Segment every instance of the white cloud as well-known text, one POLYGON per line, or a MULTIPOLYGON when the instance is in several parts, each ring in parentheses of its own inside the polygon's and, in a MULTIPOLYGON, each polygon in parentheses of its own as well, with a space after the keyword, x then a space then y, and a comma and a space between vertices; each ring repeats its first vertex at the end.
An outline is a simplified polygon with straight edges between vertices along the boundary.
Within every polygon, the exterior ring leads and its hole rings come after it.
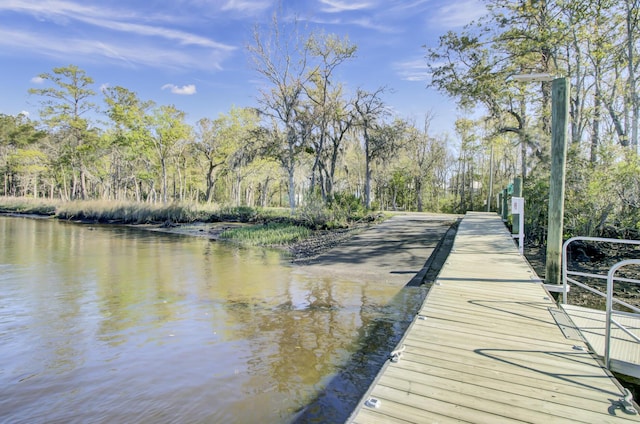
POLYGON ((30 114, 28 111, 23 110, 17 115, 22 115, 28 118, 30 114))
POLYGON ((123 32, 146 36, 154 36, 177 41, 181 44, 186 45, 193 45, 223 50, 235 50, 236 47, 214 41, 208 38, 176 30, 166 28, 106 20, 85 18, 83 21, 90 24, 106 28, 112 30, 117 30, 123 32))
POLYGON ((232 11, 249 12, 252 14, 264 10, 268 8, 272 5, 272 2, 268 0, 257 1, 253 0, 229 0, 222 6, 221 10, 226 11, 232 11))
POLYGON ((162 21, 174 22, 175 18, 171 16, 167 15, 150 14, 146 11, 143 16, 137 16, 135 12, 119 7, 102 8, 102 7, 89 5, 84 2, 79 2, 59 0, 43 0, 35 2, 31 0, 3 0, 0 4, 0 11, 7 11, 30 14, 41 20, 49 19, 58 23, 65 23, 72 19, 77 20, 87 17, 91 17, 114 20, 129 20, 138 19, 151 20, 155 22, 162 21))
POLYGON ((154 26, 132 22, 146 20, 148 16, 138 16, 133 12, 120 11, 120 13, 114 13, 113 9, 89 6, 70 2, 53 0, 38 2, 19 0, 3 0, 0 4, 0 11, 5 10, 32 14, 40 19, 46 18, 63 25, 70 21, 77 21, 114 31, 118 31, 130 34, 159 37, 176 41, 183 45, 193 45, 224 50, 233 50, 237 47, 217 42, 209 38, 186 32, 167 28, 160 26, 154 26))
POLYGON ((170 89, 171 93, 181 95, 191 95, 196 94, 196 86, 193 84, 185 85, 181 87, 177 86, 173 84, 166 84, 162 86, 162 90, 169 89, 170 89))
POLYGON ((424 59, 416 59, 407 61, 394 63, 393 66, 400 78, 407 81, 425 81, 429 80, 431 75, 428 70, 426 60, 424 59))
POLYGON ((487 13, 487 10, 483 3, 479 0, 466 0, 464 1, 457 1, 451 2, 440 8, 437 12, 429 21, 436 25, 449 28, 456 27, 461 27, 479 18, 487 13))
POLYGON ((367 2, 353 3, 353 2, 334 0, 320 0, 320 3, 327 6, 321 8, 321 11, 327 13, 338 13, 359 10, 370 8, 372 4, 367 2))
POLYGON ((106 58, 128 67, 135 67, 140 65, 168 69, 200 69, 205 70, 222 69, 221 62, 228 57, 229 52, 214 49, 204 52, 200 50, 191 53, 179 48, 171 49, 155 46, 145 43, 132 43, 125 40, 119 42, 115 40, 109 43, 90 39, 61 38, 51 34, 42 34, 35 32, 12 31, 0 27, 0 45, 23 51, 36 51, 41 54, 55 58, 59 60, 73 61, 84 60, 102 61, 106 58), (43 39, 48 41, 42 44, 43 39))
POLYGON ((30 79, 31 82, 37 84, 42 84, 44 81, 43 77, 37 76, 30 79))
POLYGON ((356 25, 366 29, 370 29, 381 32, 386 33, 394 33, 399 31, 391 27, 374 23, 371 19, 367 18, 362 18, 358 19, 348 22, 344 22, 346 23, 356 25))

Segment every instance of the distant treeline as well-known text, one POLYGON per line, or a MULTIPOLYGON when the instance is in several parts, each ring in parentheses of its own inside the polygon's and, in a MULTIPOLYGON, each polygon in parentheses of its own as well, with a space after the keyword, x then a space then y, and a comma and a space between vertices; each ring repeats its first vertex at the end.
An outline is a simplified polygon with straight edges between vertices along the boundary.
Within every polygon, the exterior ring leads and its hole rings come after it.
POLYGON ((640 102, 638 75, 640 4, 631 0, 596 2, 514 2, 490 0, 487 14, 472 25, 442 36, 438 45, 426 46, 425 74, 430 75, 426 83, 459 101, 462 113, 478 106, 486 113, 477 119, 459 117, 451 135, 433 134, 429 127, 435 112, 428 111, 418 120, 394 115, 384 98, 387 88, 346 90, 334 70, 355 58, 356 46, 345 37, 315 32, 294 34, 295 25, 280 25, 276 20, 271 28, 256 28, 248 52, 264 85, 256 95, 259 107, 230 109, 228 113, 187 124, 184 113, 171 105, 156 105, 124 87, 108 87, 97 96, 92 78, 74 64, 40 75, 46 86, 30 91, 41 103, 39 122, 23 116, 0 115, 0 166, 4 179, 0 194, 55 199, 104 199, 155 204, 177 201, 232 206, 322 209, 403 209, 461 213, 470 210, 495 210, 496 194, 518 176, 524 180, 526 230, 530 239, 544 242, 550 158, 551 82, 523 83, 512 77, 519 74, 543 74, 568 77, 571 83, 565 210, 566 234, 635 236, 640 220, 640 162, 637 155, 640 102))

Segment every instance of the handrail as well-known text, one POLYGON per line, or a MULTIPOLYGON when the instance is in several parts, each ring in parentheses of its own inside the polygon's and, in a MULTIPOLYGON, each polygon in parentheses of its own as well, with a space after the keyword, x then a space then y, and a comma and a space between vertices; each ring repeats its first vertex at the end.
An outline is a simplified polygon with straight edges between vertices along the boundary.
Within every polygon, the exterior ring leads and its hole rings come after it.
MULTIPOLYGON (((563 294, 562 303, 567 304, 568 282, 568 275, 570 275, 605 279, 608 277, 598 274, 592 274, 582 273, 575 271, 568 271, 568 259, 567 255, 568 247, 572 242, 580 240, 585 241, 590 241, 606 243, 629 244, 640 245, 640 240, 629 240, 609 238, 590 237, 576 236, 578 237, 573 237, 564 242, 562 252, 562 268, 563 294)), ((607 295, 571 278, 572 283, 595 293, 603 297, 607 295)), ((615 278, 619 281, 635 282, 638 280, 615 278)), ((614 300, 617 304, 621 301, 614 300)))
POLYGON ((614 314, 618 316, 638 316, 640 313, 640 308, 613 297, 614 291, 613 289, 614 281, 625 282, 640 284, 640 280, 620 277, 615 277, 616 272, 621 268, 628 265, 640 265, 640 259, 630 259, 621 261, 613 265, 609 270, 606 276, 599 274, 594 274, 568 270, 568 246, 573 242, 577 240, 608 243, 640 245, 640 240, 627 240, 607 238, 589 237, 574 237, 569 239, 563 244, 562 257, 562 264, 563 294, 562 303, 567 305, 567 294, 569 290, 569 282, 607 299, 606 300, 605 345, 604 360, 606 368, 610 369, 611 331, 612 325, 614 325, 640 344, 640 337, 634 334, 630 331, 622 324, 614 318, 614 314), (607 279, 607 286, 606 293, 591 287, 573 278, 568 277, 571 275, 590 278, 603 279, 607 279), (626 312, 614 310, 613 307, 614 303, 625 307, 636 312, 626 312))
MULTIPOLYGON (((640 265, 640 259, 629 259, 617 263, 610 268, 607 278, 607 290, 606 313, 605 342, 605 354, 604 359, 606 368, 610 369, 610 355, 611 333, 611 323, 615 324, 620 329, 639 343, 640 343, 640 337, 639 337, 632 333, 623 325, 614 319, 613 318, 613 313, 617 311, 613 311, 613 285, 615 273, 621 268, 628 265, 640 265)), ((630 309, 640 313, 640 308, 622 302, 630 309)), ((640 281, 635 280, 636 283, 640 283, 640 281)), ((626 313, 622 315, 633 315, 626 313)))

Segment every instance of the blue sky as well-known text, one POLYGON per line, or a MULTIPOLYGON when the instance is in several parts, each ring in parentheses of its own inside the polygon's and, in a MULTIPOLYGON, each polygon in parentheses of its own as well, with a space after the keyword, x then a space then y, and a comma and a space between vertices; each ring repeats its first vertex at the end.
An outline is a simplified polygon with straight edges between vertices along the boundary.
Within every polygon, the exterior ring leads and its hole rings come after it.
POLYGON ((191 124, 204 116, 214 118, 233 107, 254 106, 262 80, 252 66, 245 46, 250 43, 254 25, 268 25, 274 11, 280 7, 285 17, 296 16, 303 24, 348 38, 358 46, 356 57, 339 68, 337 78, 352 92, 359 87, 370 91, 386 85, 391 91, 383 98, 400 116, 421 122, 427 110, 436 113, 431 129, 440 132, 450 132, 457 113, 454 103, 428 87, 423 45, 436 45, 439 36, 450 30, 457 30, 483 13, 482 0, 122 0, 0 0, 0 113, 15 115, 24 111, 33 119, 38 119, 38 99, 28 94, 29 88, 43 87, 37 76, 60 66, 77 65, 95 80, 96 92, 102 85, 122 86, 137 93, 140 98, 162 104, 172 104, 186 112, 191 124))

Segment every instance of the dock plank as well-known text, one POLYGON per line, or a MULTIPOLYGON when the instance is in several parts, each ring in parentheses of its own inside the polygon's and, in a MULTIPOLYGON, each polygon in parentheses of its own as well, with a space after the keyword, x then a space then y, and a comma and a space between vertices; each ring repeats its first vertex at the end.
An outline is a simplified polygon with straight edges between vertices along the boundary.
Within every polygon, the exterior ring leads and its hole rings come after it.
POLYGON ((398 367, 390 368, 387 372, 392 376, 399 372, 398 376, 412 372, 422 374, 413 376, 418 382, 426 378, 433 378, 433 384, 438 384, 439 380, 447 387, 455 387, 460 384, 467 385, 470 389, 482 392, 486 394, 485 390, 508 393, 533 399, 562 404, 569 404, 587 411, 600 412, 602 407, 597 402, 602 400, 602 396, 591 396, 591 390, 583 387, 574 387, 568 390, 566 389, 567 385, 555 385, 537 380, 528 381, 521 379, 515 374, 493 371, 489 375, 485 370, 467 366, 463 364, 455 369, 450 368, 438 367, 437 364, 414 361, 411 356, 398 367), (554 392, 549 397, 549 391, 554 392), (542 385, 546 386, 543 390, 542 385))
MULTIPOLYGON (((519 385, 575 395, 596 399, 601 399, 602 389, 594 391, 592 383, 595 378, 610 379, 607 375, 597 376, 572 374, 569 378, 558 374, 540 373, 532 373, 529 369, 509 366, 505 363, 495 361, 479 364, 473 361, 475 356, 464 351, 449 349, 445 347, 434 345, 425 345, 416 347, 423 350, 419 353, 405 353, 406 358, 424 367, 425 373, 432 368, 440 368, 451 373, 453 379, 460 371, 472 376, 477 375, 482 378, 507 382, 515 382, 519 385), (429 352, 423 351, 429 347, 429 352)), ((616 397, 620 391, 616 388, 606 393, 612 397, 616 397)))
POLYGON ((411 373, 404 370, 396 369, 396 375, 390 370, 384 386, 427 398, 426 402, 437 400, 445 402, 454 402, 458 405, 464 405, 465 409, 471 410, 474 414, 478 411, 498 415, 501 420, 505 418, 526 422, 545 422, 551 413, 557 418, 590 424, 612 422, 611 418, 606 412, 611 403, 604 404, 602 409, 598 411, 582 409, 574 403, 562 405, 556 402, 546 401, 537 405, 531 401, 531 396, 518 394, 504 390, 494 389, 484 386, 475 386, 466 382, 455 382, 450 380, 420 373, 411 373))
POLYGON ((556 305, 526 261, 519 255, 511 237, 496 214, 471 213, 466 215, 459 227, 452 251, 418 314, 400 343, 406 347, 399 362, 387 362, 349 421, 355 423, 412 423, 481 422, 605 423, 640 422, 640 417, 626 414, 620 409, 618 401, 622 394, 622 388, 581 341, 569 340, 564 336, 550 312, 556 305), (379 401, 379 408, 363 406, 364 400, 371 397, 379 401))
MULTIPOLYGON (((596 354, 602 357, 604 356, 605 342, 605 325, 606 316, 605 311, 600 311, 573 305, 562 305, 563 308, 580 331, 596 354)), ((625 363, 627 368, 633 367, 635 371, 633 376, 640 379, 640 345, 632 338, 613 324, 611 335, 611 358, 625 363)), ((637 336, 640 336, 640 318, 636 317, 632 317, 616 316, 615 319, 622 324, 630 331, 637 336)))

